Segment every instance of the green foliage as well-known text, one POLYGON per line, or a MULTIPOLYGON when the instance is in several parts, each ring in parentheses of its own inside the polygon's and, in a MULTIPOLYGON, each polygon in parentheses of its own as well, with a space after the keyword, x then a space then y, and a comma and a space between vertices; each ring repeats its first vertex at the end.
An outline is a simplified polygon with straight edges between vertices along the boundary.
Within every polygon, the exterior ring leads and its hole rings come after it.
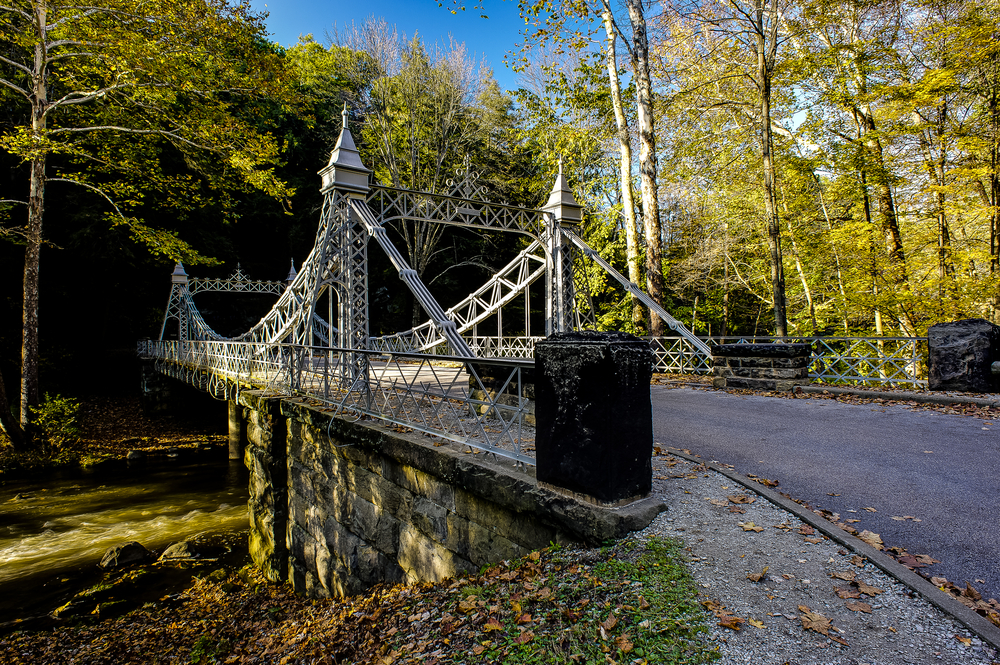
POLYGON ((225 638, 215 638, 214 636, 205 634, 201 636, 197 639, 192 647, 190 654, 190 662, 194 665, 205 665, 223 662, 225 656, 231 648, 229 641, 225 638))
POLYGON ((76 398, 66 397, 46 393, 42 402, 38 407, 32 407, 33 423, 36 428, 43 447, 48 449, 56 456, 70 452, 82 433, 78 425, 78 418, 80 406, 76 398))

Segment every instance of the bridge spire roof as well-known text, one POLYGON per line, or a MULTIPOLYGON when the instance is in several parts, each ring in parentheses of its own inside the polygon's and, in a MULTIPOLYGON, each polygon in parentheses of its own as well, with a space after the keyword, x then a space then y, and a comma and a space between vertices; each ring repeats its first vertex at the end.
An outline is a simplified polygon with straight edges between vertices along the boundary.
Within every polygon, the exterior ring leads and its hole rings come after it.
POLYGON ((289 284, 293 282, 297 275, 297 273, 294 262, 294 257, 291 260, 291 267, 285 281, 289 284))
POLYGON ((188 280, 188 276, 181 262, 178 260, 171 275, 171 282, 176 283, 187 284, 188 280))
POLYGON ((369 188, 368 177, 372 170, 365 168, 348 127, 348 111, 346 102, 342 114, 342 129, 336 145, 331 155, 328 165, 319 172, 322 177, 321 191, 324 193, 333 188, 360 194, 368 193, 369 188))
POLYGON ((576 200, 563 173, 563 161, 560 155, 558 173, 548 199, 542 210, 552 213, 555 217, 565 223, 576 224, 582 221, 582 207, 576 200))

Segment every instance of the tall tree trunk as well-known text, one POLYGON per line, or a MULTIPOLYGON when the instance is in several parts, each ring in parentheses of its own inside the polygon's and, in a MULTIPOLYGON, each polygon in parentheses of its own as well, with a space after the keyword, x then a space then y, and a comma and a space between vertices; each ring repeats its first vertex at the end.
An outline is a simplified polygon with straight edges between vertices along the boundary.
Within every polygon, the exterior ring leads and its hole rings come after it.
POLYGON ((765 207, 771 268, 771 278, 773 297, 775 335, 780 338, 787 335, 787 326, 783 261, 780 238, 780 222, 778 217, 773 156, 773 140, 770 109, 772 76, 777 46, 777 18, 774 0, 768 13, 773 13, 769 29, 765 26, 763 0, 756 0, 755 27, 757 40, 758 82, 760 91, 761 137, 765 193, 765 207))
MULTIPOLYGON (((603 0, 602 18, 608 41, 606 59, 612 102, 615 114, 617 135, 620 153, 619 166, 620 187, 626 236, 626 252, 629 280, 634 284, 639 285, 641 278, 638 233, 637 233, 631 173, 632 160, 631 139, 623 106, 617 63, 616 47, 617 37, 609 1, 603 0)), ((643 316, 642 307, 636 296, 630 296, 631 303, 632 323, 637 328, 642 328, 643 316)))
MULTIPOLYGON (((639 158, 644 231, 646 242, 646 282, 648 295, 661 306, 664 299, 664 284, 661 253, 662 233, 658 202, 657 179, 657 165, 654 128, 652 87, 648 59, 648 41, 642 0, 626 0, 633 34, 632 60, 636 86, 640 148, 639 158)), ((650 335, 661 336, 664 330, 664 322, 650 311, 650 335)))
MULTIPOLYGON (((42 242, 46 158, 40 150, 30 161, 30 179, 23 281, 20 423, 22 429, 27 430, 31 422, 31 408, 39 403, 38 365, 39 357, 38 334, 39 280, 40 253, 42 242)), ((35 2, 34 7, 35 26, 39 34, 35 47, 33 70, 32 128, 34 136, 42 142, 46 128, 47 86, 46 41, 47 9, 46 2, 35 2)))
MULTIPOLYGON (((841 307, 842 323, 844 327, 845 335, 850 332, 847 312, 848 312, 846 292, 843 278, 841 260, 836 245, 832 245, 832 249, 835 261, 839 292, 841 297, 841 307)), ((822 209, 828 232, 832 234, 833 228, 822 190, 822 184, 819 177, 813 172, 812 174, 821 208, 822 209)))

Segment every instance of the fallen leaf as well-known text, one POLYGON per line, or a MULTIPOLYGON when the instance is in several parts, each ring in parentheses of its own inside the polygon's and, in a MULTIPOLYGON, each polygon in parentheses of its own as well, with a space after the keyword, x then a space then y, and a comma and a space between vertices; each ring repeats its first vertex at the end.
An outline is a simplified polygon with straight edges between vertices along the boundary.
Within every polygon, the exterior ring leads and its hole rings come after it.
POLYGON ((530 559, 537 562, 540 558, 540 556, 539 552, 535 551, 529 554, 529 559, 530 559))
POLYGON ((613 614, 610 614, 606 620, 600 624, 606 631, 610 631, 617 625, 618 621, 617 617, 613 614))
POLYGON ((458 607, 459 612, 464 614, 468 614, 476 610, 477 607, 476 602, 476 596, 469 596, 469 597, 459 602, 458 607))
POLYGON ((494 617, 490 617, 484 625, 483 632, 500 631, 504 630, 504 626, 494 617))
POLYGON ((716 506, 720 506, 720 507, 729 505, 728 501, 720 499, 714 499, 709 497, 705 497, 711 504, 716 506))
POLYGON ((862 540, 878 550, 884 549, 884 545, 880 535, 867 530, 864 530, 857 536, 862 540))
POLYGON ((773 525, 773 528, 779 529, 784 531, 787 532, 791 530, 791 526, 790 525, 786 523, 781 523, 783 524, 773 525))
POLYGON ((895 521, 903 521, 907 518, 900 516, 892 516, 891 519, 895 521))
POLYGON ((870 613, 873 611, 870 605, 866 603, 858 601, 856 602, 850 601, 845 604, 847 609, 857 612, 870 613))
POLYGON ((765 566, 763 570, 759 573, 752 573, 747 575, 747 579, 748 579, 756 583, 761 581, 766 574, 769 568, 768 566, 765 566))
POLYGON ((813 544, 817 544, 822 542, 823 541, 823 537, 806 537, 804 540, 808 543, 813 544))
POLYGON ((650 603, 648 603, 645 599, 645 598, 640 596, 639 601, 639 607, 641 610, 645 610, 649 608, 650 607, 650 603))
POLYGON ((764 623, 758 620, 751 618, 747 620, 749 624, 759 629, 765 629, 766 627, 764 623))
POLYGON ((527 624, 532 622, 532 616, 528 613, 524 613, 519 616, 516 620, 516 625, 522 625, 527 624))
POLYGON ((737 495, 733 496, 729 496, 727 497, 729 501, 735 504, 750 504, 754 502, 755 498, 750 496, 742 495, 737 495))
POLYGON ((878 595, 884 593, 883 590, 872 586, 860 580, 855 580, 853 583, 858 589, 860 593, 865 594, 872 596, 878 595))
POLYGON ((964 637, 959 635, 955 635, 955 638, 961 643, 965 646, 971 646, 971 638, 964 637))
POLYGON ((831 574, 831 577, 842 580, 850 582, 854 580, 856 575, 855 571, 839 571, 831 574))
POLYGON ((474 655, 481 655, 485 650, 486 649, 482 646, 480 645, 476 645, 472 647, 472 651, 474 655))
POLYGON ((863 508, 865 511, 873 513, 877 512, 877 510, 875 508, 871 507, 867 507, 863 508))
POLYGON ((745 622, 743 619, 731 614, 725 614, 722 616, 718 617, 718 625, 736 631, 740 631, 740 625, 745 622))
POLYGON ((981 600, 981 594, 975 589, 966 581, 966 588, 962 591, 962 595, 975 601, 981 600))
POLYGON ((831 620, 820 613, 814 612, 804 605, 799 605, 798 608, 803 614, 799 617, 802 623, 803 630, 812 630, 825 636, 841 644, 846 646, 847 642, 835 635, 830 634, 830 630, 838 630, 832 625, 831 620))
POLYGON ((862 520, 850 518, 844 521, 851 523, 856 523, 861 521, 862 520))
POLYGON ((930 579, 931 583, 938 587, 942 587, 948 583, 947 579, 943 577, 931 577, 930 579))
POLYGON ((763 528, 756 525, 752 522, 738 522, 738 526, 739 526, 745 531, 751 531, 758 532, 763 531, 763 528))
POLYGON ((530 641, 534 638, 534 634, 530 631, 525 631, 513 640, 517 644, 525 644, 530 641))
POLYGON ((842 587, 839 586, 834 589, 837 596, 843 599, 858 599, 862 596, 859 591, 850 586, 842 587))
POLYGON ((619 649, 624 653, 628 653, 633 650, 634 644, 632 643, 628 634, 624 634, 618 637, 617 637, 615 641, 619 649))
POLYGON ((922 564, 927 565, 931 565, 936 563, 940 563, 940 561, 933 558, 928 555, 919 554, 915 558, 922 564))
POLYGON ((736 505, 729 505, 728 509, 730 513, 741 514, 746 514, 746 509, 740 506, 736 505))
POLYGON ((801 535, 811 535, 815 534, 815 529, 807 524, 803 524, 798 531, 801 535))

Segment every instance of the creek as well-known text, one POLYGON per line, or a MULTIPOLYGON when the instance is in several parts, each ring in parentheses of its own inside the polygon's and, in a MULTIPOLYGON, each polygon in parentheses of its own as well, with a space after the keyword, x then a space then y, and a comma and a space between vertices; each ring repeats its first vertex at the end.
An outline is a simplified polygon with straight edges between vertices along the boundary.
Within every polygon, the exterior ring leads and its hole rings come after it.
MULTIPOLYGON (((204 556, 221 564, 238 565, 246 560, 247 500, 247 472, 241 461, 229 462, 218 449, 199 452, 188 451, 174 459, 111 463, 89 471, 55 472, 33 479, 6 479, 0 486, 0 625, 44 616, 85 589, 101 582, 107 576, 97 565, 109 547, 136 540, 158 556, 169 544, 185 540, 197 543, 204 556)), ((190 581, 190 574, 159 576, 157 584, 139 595, 158 596, 190 581)))

